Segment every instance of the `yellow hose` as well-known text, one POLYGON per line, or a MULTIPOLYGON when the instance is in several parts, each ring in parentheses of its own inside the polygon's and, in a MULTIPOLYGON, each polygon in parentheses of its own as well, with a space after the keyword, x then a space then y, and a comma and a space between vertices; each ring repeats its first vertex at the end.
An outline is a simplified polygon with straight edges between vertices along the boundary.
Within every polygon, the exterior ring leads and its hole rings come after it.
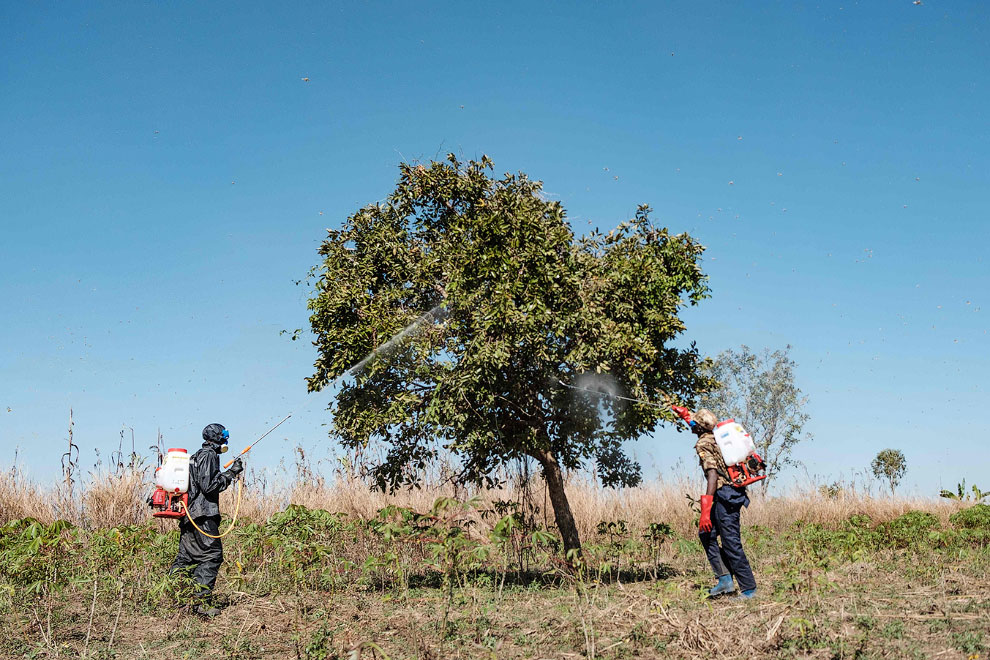
POLYGON ((179 502, 187 518, 197 531, 207 537, 215 539, 220 539, 224 537, 232 531, 237 519, 241 500, 243 479, 238 478, 237 497, 234 514, 229 529, 222 533, 217 535, 209 534, 200 528, 189 514, 184 502, 180 499, 179 502))

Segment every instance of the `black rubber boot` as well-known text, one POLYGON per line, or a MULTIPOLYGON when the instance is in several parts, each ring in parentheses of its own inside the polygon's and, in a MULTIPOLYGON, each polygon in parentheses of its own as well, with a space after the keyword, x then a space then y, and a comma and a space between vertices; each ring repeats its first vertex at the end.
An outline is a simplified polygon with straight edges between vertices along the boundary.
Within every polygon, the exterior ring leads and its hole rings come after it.
POLYGON ((194 609, 195 613, 206 618, 214 618, 220 614, 220 610, 214 606, 206 604, 207 605, 197 605, 194 609))

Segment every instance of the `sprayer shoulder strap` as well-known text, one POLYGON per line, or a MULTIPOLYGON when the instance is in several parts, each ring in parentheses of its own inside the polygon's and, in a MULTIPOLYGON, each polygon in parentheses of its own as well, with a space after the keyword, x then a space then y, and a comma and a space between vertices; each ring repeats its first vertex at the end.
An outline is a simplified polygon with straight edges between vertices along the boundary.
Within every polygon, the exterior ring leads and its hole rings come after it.
POLYGON ((201 481, 204 475, 204 471, 209 471, 208 465, 209 457, 205 453, 209 451, 205 446, 193 453, 190 459, 189 489, 188 490, 190 504, 195 499, 199 498, 203 493, 201 485, 201 481))

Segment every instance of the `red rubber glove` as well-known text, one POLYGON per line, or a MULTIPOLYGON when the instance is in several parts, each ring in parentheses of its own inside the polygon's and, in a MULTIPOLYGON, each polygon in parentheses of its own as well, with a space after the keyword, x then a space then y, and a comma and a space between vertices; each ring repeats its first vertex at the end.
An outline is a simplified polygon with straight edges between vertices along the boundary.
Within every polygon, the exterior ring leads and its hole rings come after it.
POLYGON ((701 505, 701 515, 699 523, 699 530, 703 532, 711 532, 712 530, 711 513, 714 497, 710 495, 704 495, 700 497, 701 505))
POLYGON ((671 409, 676 413, 686 422, 690 423, 692 417, 690 411, 685 407, 673 405, 672 404, 671 409))

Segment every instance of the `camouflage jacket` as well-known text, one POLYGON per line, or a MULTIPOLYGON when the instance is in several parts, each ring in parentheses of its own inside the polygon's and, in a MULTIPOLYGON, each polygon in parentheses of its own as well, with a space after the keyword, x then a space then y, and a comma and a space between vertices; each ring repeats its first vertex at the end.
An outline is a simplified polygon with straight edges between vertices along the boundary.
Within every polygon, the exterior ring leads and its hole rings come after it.
POLYGON ((712 432, 707 432, 700 435, 695 446, 701 468, 705 472, 710 469, 716 470, 717 476, 716 490, 731 484, 723 457, 712 432))

